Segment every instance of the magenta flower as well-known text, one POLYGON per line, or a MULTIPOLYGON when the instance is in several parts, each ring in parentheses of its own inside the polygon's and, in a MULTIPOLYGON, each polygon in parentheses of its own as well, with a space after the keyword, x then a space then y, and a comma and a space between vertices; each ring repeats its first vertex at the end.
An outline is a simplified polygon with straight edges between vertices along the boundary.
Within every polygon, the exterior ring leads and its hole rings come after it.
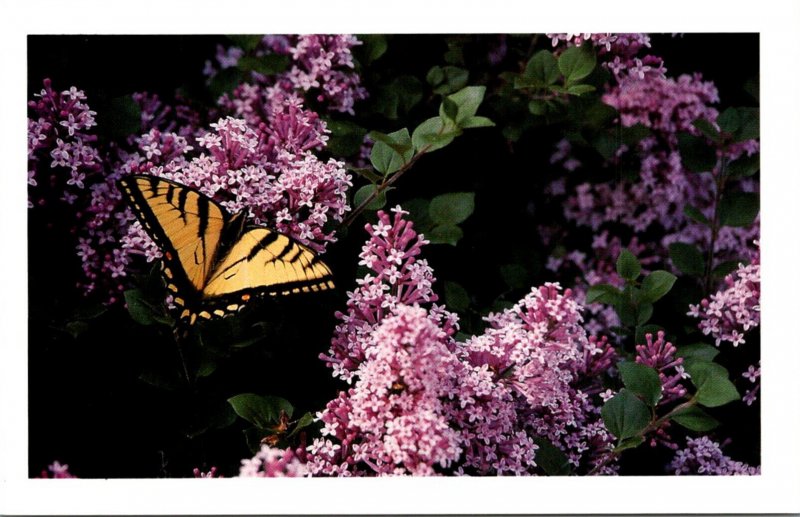
POLYGON ((308 475, 308 470, 305 462, 301 460, 296 451, 289 449, 283 450, 263 445, 260 451, 252 458, 242 460, 239 477, 304 477, 308 475))
POLYGON ((41 474, 37 477, 47 479, 56 479, 77 478, 73 475, 69 472, 69 465, 65 464, 61 464, 57 461, 55 461, 47 467, 47 470, 42 470, 41 474))

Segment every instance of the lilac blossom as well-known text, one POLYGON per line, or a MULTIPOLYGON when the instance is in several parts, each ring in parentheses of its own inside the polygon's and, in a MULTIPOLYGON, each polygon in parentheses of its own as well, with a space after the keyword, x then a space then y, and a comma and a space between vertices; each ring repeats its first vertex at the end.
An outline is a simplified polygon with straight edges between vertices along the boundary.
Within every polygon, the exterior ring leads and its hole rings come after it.
POLYGON ((701 300, 699 304, 691 305, 688 315, 700 319, 698 326, 705 335, 710 335, 715 338, 715 343, 718 347, 723 341, 731 343, 735 347, 745 343, 745 334, 760 325, 760 260, 757 254, 749 265, 740 264, 737 270, 725 277, 723 289, 701 300))
POLYGON ((77 478, 73 475, 69 472, 69 465, 59 463, 58 461, 54 461, 52 464, 48 465, 47 470, 42 470, 40 475, 37 477, 48 479, 56 479, 77 478))
POLYGON ((87 132, 97 125, 95 119, 96 112, 92 111, 86 102, 87 97, 83 91, 73 86, 68 90, 59 92, 53 89, 50 79, 45 79, 43 89, 35 95, 38 99, 29 101, 28 136, 28 185, 37 189, 29 188, 30 195, 28 205, 32 209, 35 198, 38 205, 45 204, 45 194, 40 192, 46 184, 61 190, 61 199, 72 205, 77 198, 76 192, 85 189, 87 184, 102 170, 102 161, 95 146, 97 137, 87 132))
POLYGON ((635 362, 653 368, 658 372, 662 387, 662 397, 658 405, 663 405, 683 397, 687 392, 685 387, 680 384, 686 376, 683 369, 683 358, 675 356, 677 349, 673 344, 665 340, 665 335, 663 331, 658 331, 654 341, 652 333, 645 334, 646 344, 637 344, 635 362))
POLYGON ((546 35, 550 38, 553 48, 565 45, 579 46, 586 42, 594 46, 602 62, 602 66, 612 72, 617 81, 629 78, 639 80, 649 79, 655 77, 663 77, 666 71, 663 61, 660 57, 649 54, 639 56, 640 52, 651 47, 650 38, 647 34, 639 33, 581 33, 577 34, 563 33, 552 33, 546 35))
POLYGON ((757 395, 760 389, 760 379, 761 373, 760 360, 759 362, 759 366, 750 365, 747 371, 743 372, 742 376, 755 385, 751 388, 746 390, 745 394, 741 399, 750 407, 757 399, 757 395))
POLYGON ((291 449, 280 449, 263 445, 260 450, 253 458, 242 460, 242 464, 240 468, 239 477, 305 477, 308 473, 308 469, 305 463, 297 453, 291 449))
POLYGON ((718 443, 705 436, 695 438, 687 438, 687 447, 677 451, 669 467, 669 471, 677 475, 760 475, 761 471, 759 466, 753 467, 741 462, 735 461, 723 454, 718 443))
POLYGON ((218 474, 217 467, 213 466, 207 471, 202 471, 198 468, 193 468, 193 476, 196 478, 219 478, 224 477, 218 474))

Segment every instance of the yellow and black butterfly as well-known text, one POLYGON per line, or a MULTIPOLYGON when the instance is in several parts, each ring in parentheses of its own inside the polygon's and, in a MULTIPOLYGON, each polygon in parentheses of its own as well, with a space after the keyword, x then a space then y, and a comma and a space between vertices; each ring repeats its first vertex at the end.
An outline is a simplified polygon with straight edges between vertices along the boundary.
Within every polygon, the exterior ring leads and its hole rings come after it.
POLYGON ((205 195, 191 188, 166 179, 143 175, 133 175, 119 181, 120 188, 132 205, 137 218, 163 253, 162 271, 175 304, 180 307, 180 320, 193 325, 198 317, 208 319, 223 317, 238 311, 252 298, 267 295, 273 296, 324 290, 333 288, 331 271, 312 250, 285 235, 264 227, 245 226, 246 219, 241 212, 233 215, 205 195))

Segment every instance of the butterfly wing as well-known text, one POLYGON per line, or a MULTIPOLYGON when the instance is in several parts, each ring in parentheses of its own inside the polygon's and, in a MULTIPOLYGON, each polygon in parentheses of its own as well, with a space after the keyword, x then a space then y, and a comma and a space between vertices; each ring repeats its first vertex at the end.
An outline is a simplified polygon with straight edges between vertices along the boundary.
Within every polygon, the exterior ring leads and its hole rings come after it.
POLYGON ((185 301, 180 297, 199 298, 214 263, 223 233, 230 218, 227 212, 206 196, 185 186, 163 178, 137 175, 122 179, 119 183, 122 190, 127 196, 134 208, 134 213, 147 232, 161 249, 164 257, 164 272, 170 289, 175 293, 179 303, 185 301))
POLYGON ((331 270, 310 249, 282 234, 266 228, 255 228, 245 231, 213 271, 202 293, 204 299, 221 298, 247 300, 252 295, 262 294, 275 295, 325 290, 333 287, 331 270))

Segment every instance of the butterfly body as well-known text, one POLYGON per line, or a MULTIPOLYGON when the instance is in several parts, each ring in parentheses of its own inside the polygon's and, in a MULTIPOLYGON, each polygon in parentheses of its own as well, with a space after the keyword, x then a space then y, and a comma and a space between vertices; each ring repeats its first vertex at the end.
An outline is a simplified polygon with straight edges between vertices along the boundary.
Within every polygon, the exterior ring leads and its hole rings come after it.
POLYGON ((221 206, 200 192, 170 180, 147 175, 133 175, 119 181, 120 188, 132 206, 136 217, 162 252, 162 273, 182 321, 194 324, 197 318, 210 319, 226 316, 239 311, 252 299, 263 296, 274 296, 331 289, 333 285, 331 271, 312 250, 289 237, 269 228, 246 225, 246 218, 240 213, 232 215, 221 206))

